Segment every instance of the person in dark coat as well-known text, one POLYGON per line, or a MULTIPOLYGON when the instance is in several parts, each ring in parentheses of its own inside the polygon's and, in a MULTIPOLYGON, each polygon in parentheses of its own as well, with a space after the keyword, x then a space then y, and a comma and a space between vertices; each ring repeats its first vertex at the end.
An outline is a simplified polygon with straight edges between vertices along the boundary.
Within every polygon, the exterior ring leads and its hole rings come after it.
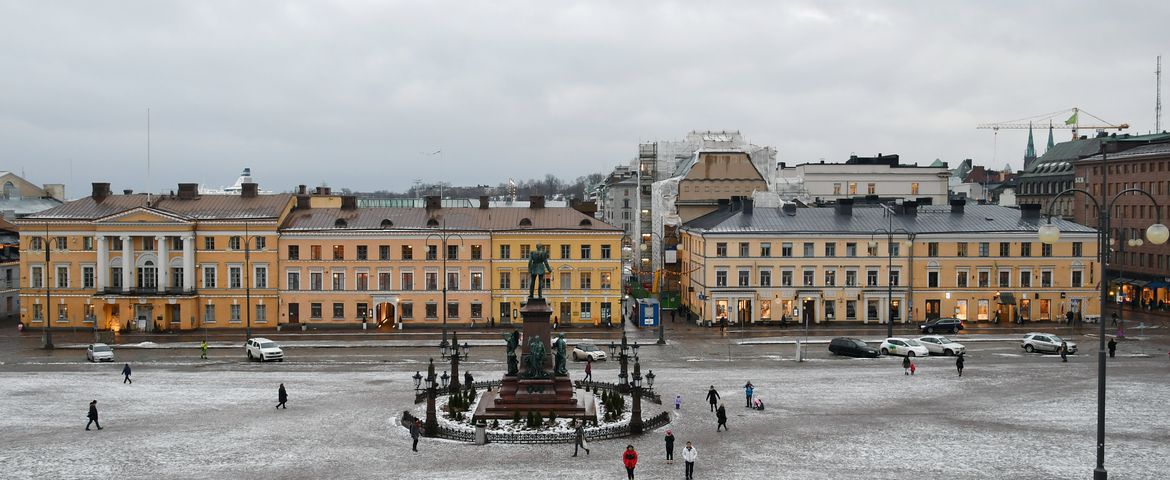
POLYGON ((664 439, 665 440, 666 456, 667 463, 669 464, 673 463, 673 458, 674 444, 675 438, 673 435, 671 430, 667 430, 664 439))
POLYGON ((622 456, 623 464, 627 472, 628 478, 630 480, 635 480, 634 472, 637 462, 637 453, 632 445, 628 445, 622 456))
POLYGON ((754 388, 753 384, 749 381, 744 385, 746 400, 745 408, 746 407, 750 408, 752 405, 752 399, 754 388))
POLYGON ((910 375, 909 370, 911 366, 911 362, 908 355, 903 358, 902 365, 903 369, 904 367, 904 374, 906 375, 910 375))
POLYGON ((592 381, 592 359, 587 357, 587 362, 584 369, 585 375, 583 380, 589 382, 587 381, 592 381))
POLYGON ((716 411, 718 423, 717 428, 717 433, 720 428, 728 429, 726 422, 727 422, 727 415, 724 407, 721 403, 716 411))
POLYGON ((416 419, 410 426, 409 429, 410 435, 413 441, 412 448, 413 452, 418 452, 417 447, 421 432, 422 427, 421 420, 416 419))
POLYGON ((584 421, 577 422, 575 433, 575 444, 573 457, 577 456, 580 449, 584 449, 589 456, 590 451, 587 445, 584 428, 584 421))
POLYGON ((1059 352, 1061 359, 1062 357, 1062 362, 1067 362, 1067 344, 1066 342, 1062 342, 1059 348, 1059 352))
POLYGON ((86 426, 85 430, 90 431, 90 425, 92 424, 96 425, 98 430, 103 429, 98 421, 98 411, 96 406, 97 402, 96 400, 92 400, 89 405, 89 410, 87 416, 89 420, 86 426))
POLYGON ((464 386, 468 388, 470 388, 474 382, 474 379, 470 371, 466 371, 464 374, 464 386))
POLYGON ((278 389, 278 403, 275 408, 282 408, 287 409, 286 403, 288 399, 287 390, 286 392, 285 386, 281 383, 278 389))
POLYGON ((713 412, 716 410, 716 406, 720 397, 713 385, 712 384, 706 397, 710 404, 711 411, 713 412))
POLYGON ((962 375, 965 362, 965 355, 961 352, 956 359, 956 367, 958 372, 958 376, 961 377, 962 375))
POLYGON ((1117 344, 1115 338, 1110 338, 1110 339, 1107 345, 1110 358, 1114 358, 1116 350, 1117 344))
POLYGON ((130 379, 131 373, 131 368, 127 362, 122 370, 122 375, 124 375, 124 384, 127 383, 133 384, 132 380, 130 379))

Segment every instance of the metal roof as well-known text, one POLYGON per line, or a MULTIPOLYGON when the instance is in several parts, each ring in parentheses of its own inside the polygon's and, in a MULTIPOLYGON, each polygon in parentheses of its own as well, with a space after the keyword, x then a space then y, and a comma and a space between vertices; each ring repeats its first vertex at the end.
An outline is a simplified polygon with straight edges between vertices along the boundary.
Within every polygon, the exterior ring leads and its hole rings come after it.
POLYGON ((621 229, 568 207, 522 208, 442 208, 429 211, 423 208, 361 208, 351 209, 329 208, 296 209, 289 214, 281 230, 288 231, 410 229, 431 230, 440 226, 446 229, 459 230, 499 231, 514 230, 547 230, 612 231, 620 233, 621 229), (433 218, 437 225, 427 225, 433 218), (522 226, 521 222, 526 219, 529 225, 522 226), (390 222, 384 226, 385 219, 390 222), (339 225, 338 220, 345 222, 339 225))
MULTIPOLYGON (((868 234, 880 229, 890 229, 890 219, 884 208, 854 206, 851 215, 837 214, 835 207, 797 208, 794 215, 785 214, 780 208, 754 208, 752 214, 746 214, 741 210, 731 211, 726 209, 714 212, 684 224, 683 229, 708 233, 773 233, 780 234, 811 233, 820 234, 833 233, 868 234)), ((918 234, 935 234, 1009 232, 1036 232, 1039 226, 1047 222, 1045 217, 1029 219, 1022 218, 1020 210, 996 205, 975 205, 967 204, 963 213, 952 213, 949 206, 920 206, 916 215, 893 215, 893 229, 899 228, 918 234)), ((1095 229, 1054 217, 1051 221, 1063 232, 1093 233, 1095 229)))
POLYGON ((72 201, 27 217, 21 220, 94 220, 138 208, 149 208, 193 220, 224 220, 258 218, 277 218, 292 199, 292 194, 258 195, 254 197, 244 197, 237 195, 202 195, 192 199, 180 199, 176 196, 147 194, 131 194, 129 195, 111 195, 97 202, 92 196, 72 201))

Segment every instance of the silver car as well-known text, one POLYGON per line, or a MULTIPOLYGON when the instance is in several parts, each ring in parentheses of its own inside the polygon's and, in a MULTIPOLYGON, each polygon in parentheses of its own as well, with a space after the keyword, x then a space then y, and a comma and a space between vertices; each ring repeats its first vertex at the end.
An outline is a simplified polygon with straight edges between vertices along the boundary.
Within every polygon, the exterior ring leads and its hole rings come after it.
POLYGON ((937 354, 949 356, 961 354, 965 353, 965 345, 953 341, 944 336, 936 335, 920 336, 917 340, 924 345, 931 354, 937 354))
POLYGON ((86 351, 87 360, 94 362, 101 362, 103 361, 114 362, 114 354, 113 350, 109 345, 102 343, 95 343, 87 346, 86 351))
POLYGON ((1066 343, 1069 354, 1075 354, 1077 350, 1076 342, 1066 341, 1053 334, 1032 332, 1025 335, 1022 341, 1022 348, 1027 352, 1039 352, 1058 353, 1062 343, 1066 343))

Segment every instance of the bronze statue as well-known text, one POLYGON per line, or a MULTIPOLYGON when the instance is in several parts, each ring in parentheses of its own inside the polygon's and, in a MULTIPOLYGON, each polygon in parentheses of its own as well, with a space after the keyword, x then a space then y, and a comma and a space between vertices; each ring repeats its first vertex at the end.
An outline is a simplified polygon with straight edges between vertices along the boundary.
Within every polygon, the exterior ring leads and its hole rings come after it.
POLYGON ((507 375, 516 375, 518 372, 518 364, 516 350, 519 344, 520 339, 520 335, 518 331, 514 330, 511 334, 501 334, 507 343, 507 365, 508 371, 507 375))
POLYGON ((545 354, 545 348, 539 336, 533 336, 528 343, 528 360, 527 371, 525 377, 530 378, 543 378, 547 376, 543 369, 543 365, 545 354))
POLYGON ((560 334, 554 345, 555 353, 554 374, 562 376, 568 375, 566 363, 566 356, 567 358, 565 338, 563 334, 560 334))
POLYGON ((530 276, 529 294, 527 298, 543 298, 543 275, 552 272, 551 267, 548 262, 548 251, 541 247, 539 247, 530 253, 528 268, 530 276), (534 289, 537 294, 534 296, 534 289))

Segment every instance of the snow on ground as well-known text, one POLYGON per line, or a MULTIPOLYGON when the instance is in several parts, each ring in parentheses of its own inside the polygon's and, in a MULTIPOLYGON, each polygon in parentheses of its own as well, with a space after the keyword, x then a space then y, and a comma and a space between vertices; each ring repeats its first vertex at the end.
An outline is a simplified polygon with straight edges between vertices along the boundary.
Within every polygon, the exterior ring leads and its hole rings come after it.
MULTIPOLYGON (((1094 362, 985 365, 973 358, 963 379, 956 378, 951 358, 920 359, 919 375, 905 376, 895 359, 828 362, 780 362, 762 367, 717 362, 656 367, 656 389, 667 400, 680 392, 684 400, 671 425, 640 437, 591 442, 592 453, 573 458, 571 445, 473 445, 423 438, 419 453, 411 453, 408 432, 397 424, 403 410, 414 410, 412 366, 322 366, 289 364, 245 364, 214 366, 193 371, 160 366, 136 368, 133 385, 122 385, 119 366, 26 372, 0 371, 0 478, 417 478, 458 479, 551 477, 573 479, 624 478, 619 455, 628 442, 640 451, 638 479, 682 478, 683 463, 664 464, 662 432, 669 427, 677 438, 676 454, 689 439, 700 452, 695 478, 936 478, 959 479, 1014 478, 1089 478, 1094 462, 1096 383, 1094 362), (721 392, 730 418, 728 432, 715 433, 715 420, 703 398, 711 383, 721 392), (742 385, 750 379, 769 408, 763 412, 744 408, 742 385), (87 403, 98 398, 103 431, 84 431, 87 403), (289 409, 275 411, 277 383, 289 388, 289 409)), ((1170 469, 1170 417, 1164 413, 1169 369, 1162 359, 1132 359, 1129 367, 1115 368, 1110 376, 1106 465, 1113 478, 1164 478, 1170 469)))

